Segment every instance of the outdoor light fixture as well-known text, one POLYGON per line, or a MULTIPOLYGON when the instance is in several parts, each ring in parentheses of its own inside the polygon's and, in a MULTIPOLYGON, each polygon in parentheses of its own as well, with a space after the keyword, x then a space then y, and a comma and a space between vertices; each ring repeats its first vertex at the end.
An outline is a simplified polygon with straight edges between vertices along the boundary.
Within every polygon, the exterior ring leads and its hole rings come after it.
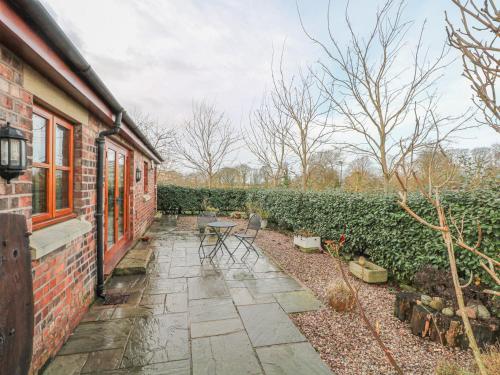
POLYGON ((137 183, 138 182, 142 179, 142 171, 138 166, 136 169, 136 173, 135 177, 137 183))
POLYGON ((10 180, 17 177, 25 172, 27 166, 26 143, 27 139, 21 130, 11 127, 8 121, 6 125, 0 128, 0 176, 5 179, 10 183, 10 180))

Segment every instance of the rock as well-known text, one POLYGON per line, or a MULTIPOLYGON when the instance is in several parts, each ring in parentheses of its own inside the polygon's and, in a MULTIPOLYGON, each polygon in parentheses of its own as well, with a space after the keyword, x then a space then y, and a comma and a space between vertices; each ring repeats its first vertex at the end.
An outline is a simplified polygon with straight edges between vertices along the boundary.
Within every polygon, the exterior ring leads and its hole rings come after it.
POLYGON ((444 305, 442 298, 438 297, 433 297, 431 301, 428 305, 435 310, 441 311, 443 309, 444 305))
POLYGON ((454 316, 454 312, 452 308, 448 307, 444 308, 443 308, 441 312, 444 315, 449 317, 453 317, 454 316))
POLYGON ((483 320, 487 320, 491 318, 491 315, 487 308, 484 305, 480 304, 482 305, 477 305, 477 315, 478 319, 483 320))
MULTIPOLYGON (((465 309, 466 315, 471 319, 476 319, 477 317, 477 307, 475 306, 466 306, 465 309)), ((461 317, 461 313, 460 309, 456 311, 456 315, 459 317, 461 317)))
POLYGON ((413 287, 409 285, 405 284, 401 284, 399 285, 401 290, 403 291, 410 292, 416 292, 416 288, 413 287))
POLYGON ((427 306, 429 306, 432 300, 432 298, 430 296, 426 295, 421 295, 420 299, 422 303, 423 304, 427 306))

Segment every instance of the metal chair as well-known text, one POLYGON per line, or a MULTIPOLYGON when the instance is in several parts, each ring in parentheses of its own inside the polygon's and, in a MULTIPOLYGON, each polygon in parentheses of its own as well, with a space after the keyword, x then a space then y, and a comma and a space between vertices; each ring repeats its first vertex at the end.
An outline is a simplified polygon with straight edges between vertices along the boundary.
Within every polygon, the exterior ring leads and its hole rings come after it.
POLYGON ((241 258, 242 261, 252 250, 259 258, 259 254, 258 252, 253 245, 253 244, 258 233, 261 228, 261 217, 257 214, 252 214, 249 218, 246 230, 242 233, 235 233, 234 237, 240 241, 235 249, 232 253, 233 254, 237 251, 241 244, 247 249, 244 254, 241 258))
POLYGON ((198 250, 199 258, 203 260, 206 256, 204 248, 214 246, 211 244, 204 244, 205 240, 210 237, 216 237, 217 239, 217 234, 215 233, 206 232, 206 228, 209 223, 216 222, 217 218, 214 212, 204 212, 197 216, 197 226, 199 233, 200 241, 200 245, 198 250), (201 253, 204 253, 202 258, 201 253))

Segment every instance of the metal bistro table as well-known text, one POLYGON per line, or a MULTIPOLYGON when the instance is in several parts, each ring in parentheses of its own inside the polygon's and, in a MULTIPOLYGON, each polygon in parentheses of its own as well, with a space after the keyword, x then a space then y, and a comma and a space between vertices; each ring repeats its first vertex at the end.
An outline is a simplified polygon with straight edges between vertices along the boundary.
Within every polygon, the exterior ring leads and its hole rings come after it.
POLYGON ((236 223, 231 222, 227 221, 218 221, 207 224, 208 228, 213 228, 217 236, 217 240, 214 249, 206 256, 211 259, 215 256, 218 251, 224 247, 232 259, 235 260, 232 254, 225 243, 225 241, 230 234, 232 229, 236 226, 236 223))

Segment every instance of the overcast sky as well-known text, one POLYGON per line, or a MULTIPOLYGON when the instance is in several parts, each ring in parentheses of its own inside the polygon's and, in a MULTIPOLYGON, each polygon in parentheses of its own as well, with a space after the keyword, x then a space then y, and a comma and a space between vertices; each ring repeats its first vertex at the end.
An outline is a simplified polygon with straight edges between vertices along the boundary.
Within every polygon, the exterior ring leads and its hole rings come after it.
MULTIPOLYGON (((246 127, 249 110, 259 102, 265 89, 270 86, 270 68, 273 48, 279 50, 286 40, 285 62, 289 71, 324 58, 323 52, 307 38, 300 25, 294 0, 90 0, 83 1, 41 0, 50 12, 126 109, 137 107, 155 117, 166 126, 179 127, 190 115, 192 101, 206 99, 214 103, 229 116, 236 127, 246 127)), ((410 0, 405 16, 420 23, 427 19, 426 43, 433 53, 440 48, 445 38, 444 23, 444 11, 446 7, 452 16, 456 14, 450 1, 442 0, 410 0)), ((440 85, 442 96, 442 110, 451 113, 459 112, 470 105, 471 90, 461 74, 460 65, 458 61, 448 69, 440 85)), ((306 28, 320 39, 326 39, 326 18, 327 0, 301 0, 299 6, 306 28)), ((355 29, 363 36, 372 21, 378 0, 352 0, 350 7, 355 29)), ((471 147, 489 145, 498 141, 498 135, 492 130, 484 127, 467 134, 467 138, 460 141, 459 147, 471 147)), ((335 15, 340 20, 345 8, 345 1, 335 1, 333 8, 335 15)), ((342 39, 345 34, 342 24, 334 19, 334 33, 342 39)), ((239 158, 246 159, 249 155, 243 152, 239 158)))

